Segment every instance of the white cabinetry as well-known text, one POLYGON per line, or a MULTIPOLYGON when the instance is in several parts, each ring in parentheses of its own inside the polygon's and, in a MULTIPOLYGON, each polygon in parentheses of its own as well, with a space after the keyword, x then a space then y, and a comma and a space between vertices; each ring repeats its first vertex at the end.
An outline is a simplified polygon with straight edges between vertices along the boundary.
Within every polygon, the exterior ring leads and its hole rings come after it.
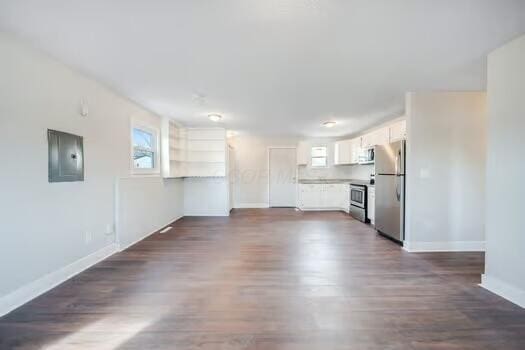
POLYGON ((351 164, 356 164, 359 162, 359 158, 361 153, 361 138, 355 138, 350 141, 351 143, 351 164))
POLYGON ((310 153, 308 145, 306 142, 301 141, 298 143, 297 150, 297 165, 307 165, 308 163, 310 153))
POLYGON ((166 118, 163 122, 162 129, 162 171, 163 177, 224 177, 226 173, 226 133, 224 129, 218 128, 182 128, 178 126, 172 121, 166 118))
POLYGON ((306 210, 310 209, 323 210, 347 210, 348 192, 345 188, 349 185, 341 184, 299 184, 299 207, 306 210))
POLYGON ((400 120, 390 126, 389 131, 390 135, 389 136, 390 142, 394 142, 406 139, 406 120, 400 120))
POLYGON ((374 222, 375 224, 375 188, 373 187, 368 186, 367 188, 368 194, 368 207, 367 205, 368 213, 368 218, 373 226, 374 222))
POLYGON ((299 184, 299 207, 307 209, 314 208, 318 208, 321 203, 321 198, 322 184, 299 184))
POLYGON ((361 137, 361 148, 364 149, 368 148, 373 147, 374 142, 373 139, 373 133, 369 133, 362 136, 361 137))
POLYGON ((361 138, 361 147, 365 149, 368 148, 378 145, 388 144, 390 135, 389 133, 389 129, 390 128, 386 127, 374 131, 364 135, 361 138))
POLYGON ((191 129, 187 129, 187 155, 186 160, 187 166, 186 177, 222 177, 226 175, 226 134, 224 129, 202 129, 195 128, 191 129))
POLYGON ((341 165, 352 164, 352 140, 346 140, 342 141, 339 141, 335 142, 334 147, 334 165, 341 165))
POLYGON ((344 184, 326 184, 324 188, 325 192, 324 201, 320 202, 323 208, 342 208, 343 206, 344 184))
POLYGON ((343 192, 344 192, 342 201, 343 205, 343 210, 347 213, 349 213, 350 205, 350 185, 348 184, 343 184, 343 192))
POLYGON ((162 160, 161 164, 162 168, 162 176, 167 178, 174 177, 184 177, 186 173, 186 156, 187 158, 186 149, 186 130, 180 127, 174 122, 167 118, 165 118, 162 123, 161 140, 161 154, 162 160))
POLYGON ((334 147, 334 165, 344 165, 357 164, 359 160, 359 157, 361 149, 361 138, 339 141, 335 142, 334 147))
POLYGON ((385 127, 374 131, 374 146, 377 145, 381 145, 388 144, 389 142, 389 128, 387 127, 385 127))

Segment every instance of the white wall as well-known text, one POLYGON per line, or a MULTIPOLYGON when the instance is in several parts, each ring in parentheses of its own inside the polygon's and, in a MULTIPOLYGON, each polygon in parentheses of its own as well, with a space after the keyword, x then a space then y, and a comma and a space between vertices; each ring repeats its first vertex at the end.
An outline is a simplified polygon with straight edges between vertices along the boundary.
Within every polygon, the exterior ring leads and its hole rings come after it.
POLYGON ((525 35, 490 53, 488 60, 488 103, 489 107, 488 126, 487 190, 486 225, 487 246, 486 255, 486 269, 482 284, 485 287, 525 307, 525 234, 523 217, 525 213, 525 185, 524 180, 525 174, 525 35))
MULTIPOLYGON (((17 291, 21 287, 112 244, 116 238, 114 234, 106 235, 107 227, 113 229, 115 222, 115 185, 117 178, 129 177, 130 161, 130 118, 136 118, 160 126, 160 119, 94 81, 79 74, 60 63, 4 34, 0 34, 0 157, 1 161, 0 182, 0 313, 8 307, 2 304, 2 297, 17 291), (85 181, 68 183, 48 183, 47 128, 74 133, 84 137, 85 162, 85 181), (89 104, 89 115, 86 119, 79 115, 79 101, 82 97, 89 104), (88 232, 93 236, 88 243, 85 238, 88 232)), ((180 180, 170 180, 134 178, 125 180, 131 192, 120 193, 120 216, 119 225, 123 234, 131 233, 133 237, 123 238, 129 241, 167 223, 171 219, 182 215, 182 185, 180 180), (138 227, 134 225, 147 219, 143 226, 138 227), (144 210, 137 211, 142 205, 144 210)))
POLYGON ((208 178, 205 177, 201 178, 184 178, 184 216, 228 216, 230 211, 229 198, 229 181, 227 177, 214 177, 208 178))
POLYGON ((485 200, 484 196, 486 135, 486 94, 482 92, 433 92, 429 93, 407 93, 407 155, 406 246, 408 250, 483 250, 484 242, 484 228, 485 200))
POLYGON ((121 250, 139 241, 152 233, 183 216, 184 189, 183 184, 183 179, 172 179, 166 180, 160 177, 126 177, 118 179, 118 189, 117 193, 118 197, 117 206, 118 233, 120 248, 121 250))
POLYGON ((272 146, 277 147, 296 147, 299 139, 291 138, 276 138, 248 135, 240 135, 229 140, 229 143, 235 148, 235 169, 236 173, 234 177, 234 207, 268 207, 268 148, 272 146))
MULTIPOLYGON (((234 193, 235 207, 268 207, 268 147, 297 147, 299 138, 274 138, 245 134, 228 140, 235 149, 235 162, 234 193)), ((374 172, 373 165, 334 166, 334 143, 336 139, 328 138, 311 138, 303 141, 311 147, 317 145, 328 145, 328 168, 313 168, 309 166, 298 166, 298 179, 315 179, 319 178, 334 179, 356 179, 369 180, 370 174, 374 172)))

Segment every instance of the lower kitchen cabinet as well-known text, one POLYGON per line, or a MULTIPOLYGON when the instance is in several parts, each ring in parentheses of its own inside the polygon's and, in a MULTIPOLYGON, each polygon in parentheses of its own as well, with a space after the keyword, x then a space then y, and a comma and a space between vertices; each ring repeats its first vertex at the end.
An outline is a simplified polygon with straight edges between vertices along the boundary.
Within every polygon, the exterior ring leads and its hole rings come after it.
POLYGON ((368 203, 367 207, 368 217, 369 220, 372 225, 375 223, 375 188, 370 186, 366 188, 368 192, 367 194, 368 198, 368 203))
POLYGON ((299 207, 308 209, 309 208, 318 208, 321 204, 321 186, 323 185, 317 184, 299 184, 299 192, 298 197, 299 207))
POLYGON ((302 209, 318 209, 323 210, 333 209, 340 210, 342 209, 346 211, 348 210, 348 184, 299 184, 298 203, 298 207, 302 209))

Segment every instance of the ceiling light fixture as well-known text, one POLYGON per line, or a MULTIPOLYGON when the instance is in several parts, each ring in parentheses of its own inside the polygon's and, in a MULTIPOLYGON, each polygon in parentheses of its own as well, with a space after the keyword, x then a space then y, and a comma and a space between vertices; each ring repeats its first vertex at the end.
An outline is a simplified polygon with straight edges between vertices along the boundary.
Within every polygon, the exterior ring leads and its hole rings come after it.
POLYGON ((219 122, 222 118, 222 116, 218 114, 209 114, 208 116, 209 120, 213 121, 214 122, 219 122))
POLYGON ((227 138, 232 138, 238 135, 238 132, 236 131, 231 130, 227 130, 226 134, 227 136, 227 138))
POLYGON ((322 125, 323 127, 330 128, 334 127, 336 124, 336 122, 334 121, 326 121, 328 122, 324 122, 322 125))

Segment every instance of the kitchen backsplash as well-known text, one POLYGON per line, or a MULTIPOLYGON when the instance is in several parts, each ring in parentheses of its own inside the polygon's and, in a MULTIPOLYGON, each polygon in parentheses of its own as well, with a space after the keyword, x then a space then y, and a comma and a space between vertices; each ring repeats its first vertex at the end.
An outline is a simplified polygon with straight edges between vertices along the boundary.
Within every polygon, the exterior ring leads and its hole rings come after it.
POLYGON ((374 174, 374 165, 348 165, 346 166, 332 166, 325 168, 313 168, 309 166, 300 166, 298 169, 298 175, 299 179, 316 179, 320 178, 327 179, 349 179, 370 180, 370 174, 374 174))

